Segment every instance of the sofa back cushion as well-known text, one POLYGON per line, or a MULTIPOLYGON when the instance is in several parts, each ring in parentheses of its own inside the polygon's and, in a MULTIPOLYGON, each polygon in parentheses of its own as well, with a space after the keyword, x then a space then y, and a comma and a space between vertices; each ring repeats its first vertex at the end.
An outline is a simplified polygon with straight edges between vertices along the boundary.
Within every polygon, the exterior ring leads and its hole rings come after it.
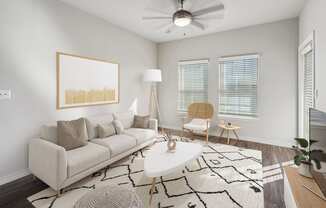
POLYGON ((85 118, 88 135, 88 137, 91 141, 91 139, 99 138, 98 127, 99 124, 102 124, 100 125, 111 123, 114 119, 112 114, 104 114, 106 115, 94 116, 86 118, 85 118))
POLYGON ((55 124, 49 124, 45 125, 42 125, 40 133, 40 138, 56 144, 57 144, 58 140, 57 142, 57 125, 55 124))
POLYGON ((134 120, 134 112, 130 111, 125 112, 115 113, 113 115, 115 120, 119 120, 122 124, 125 129, 131 128, 133 126, 134 120))

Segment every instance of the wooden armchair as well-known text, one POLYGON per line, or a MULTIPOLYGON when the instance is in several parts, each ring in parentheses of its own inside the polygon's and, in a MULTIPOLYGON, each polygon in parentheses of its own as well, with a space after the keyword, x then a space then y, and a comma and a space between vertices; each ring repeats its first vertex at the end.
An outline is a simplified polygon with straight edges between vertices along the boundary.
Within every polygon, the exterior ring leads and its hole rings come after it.
POLYGON ((187 113, 187 117, 183 118, 182 132, 182 136, 184 135, 184 131, 187 131, 192 133, 196 133, 201 134, 199 133, 204 133, 206 137, 206 141, 208 144, 208 130, 209 130, 212 117, 213 117, 214 109, 213 105, 209 103, 192 103, 188 108, 187 113))

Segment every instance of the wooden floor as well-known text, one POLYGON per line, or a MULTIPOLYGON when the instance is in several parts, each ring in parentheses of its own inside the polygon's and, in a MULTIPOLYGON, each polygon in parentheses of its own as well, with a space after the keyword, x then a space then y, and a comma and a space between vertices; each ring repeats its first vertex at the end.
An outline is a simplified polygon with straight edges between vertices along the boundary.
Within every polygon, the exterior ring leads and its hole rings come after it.
MULTIPOLYGON (((28 208, 33 207, 25 198, 44 189, 48 186, 37 179, 35 179, 31 176, 26 176, 26 177, 2 186, 0 186, 0 208, 28 208)), ((250 149, 254 149, 262 151, 263 161, 263 166, 266 166, 283 163, 293 159, 294 154, 293 150, 287 148, 264 144, 246 141, 242 141, 236 142, 235 140, 231 140, 230 144, 236 146, 250 149)), ((265 208, 285 208, 283 197, 283 180, 278 180, 264 185, 264 198, 265 208)), ((212 136, 208 139, 212 142, 226 144, 226 139, 212 136)), ((166 133, 170 133, 174 135, 181 135, 181 132, 173 130, 165 130, 166 133)), ((190 138, 196 138, 192 135, 184 135, 190 138)))

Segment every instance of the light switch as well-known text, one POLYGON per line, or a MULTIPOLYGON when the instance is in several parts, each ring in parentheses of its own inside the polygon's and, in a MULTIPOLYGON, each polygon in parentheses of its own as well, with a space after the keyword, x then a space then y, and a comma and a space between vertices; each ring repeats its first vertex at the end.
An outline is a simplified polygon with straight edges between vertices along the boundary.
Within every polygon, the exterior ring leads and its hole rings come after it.
POLYGON ((0 100, 10 100, 11 98, 11 90, 0 90, 0 100))

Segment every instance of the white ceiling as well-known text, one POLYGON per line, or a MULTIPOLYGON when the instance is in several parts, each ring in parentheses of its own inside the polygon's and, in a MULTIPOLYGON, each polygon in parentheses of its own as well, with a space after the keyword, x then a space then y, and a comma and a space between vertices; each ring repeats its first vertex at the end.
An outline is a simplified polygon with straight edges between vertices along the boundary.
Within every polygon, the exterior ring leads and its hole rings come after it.
POLYGON ((168 33, 165 32, 167 27, 171 22, 171 20, 143 20, 142 17, 147 16, 164 16, 151 10, 157 10, 172 16, 175 10, 172 2, 178 0, 88 0, 60 0, 96 16, 103 18, 109 22, 136 33, 146 38, 156 42, 162 42, 207 34, 259 24, 297 17, 303 7, 306 0, 186 0, 185 8, 193 11, 205 8, 222 3, 226 6, 224 12, 213 13, 207 16, 224 16, 224 19, 212 19, 201 21, 205 26, 206 29, 203 31, 192 26, 188 26, 184 28, 174 28, 172 32, 168 33))

